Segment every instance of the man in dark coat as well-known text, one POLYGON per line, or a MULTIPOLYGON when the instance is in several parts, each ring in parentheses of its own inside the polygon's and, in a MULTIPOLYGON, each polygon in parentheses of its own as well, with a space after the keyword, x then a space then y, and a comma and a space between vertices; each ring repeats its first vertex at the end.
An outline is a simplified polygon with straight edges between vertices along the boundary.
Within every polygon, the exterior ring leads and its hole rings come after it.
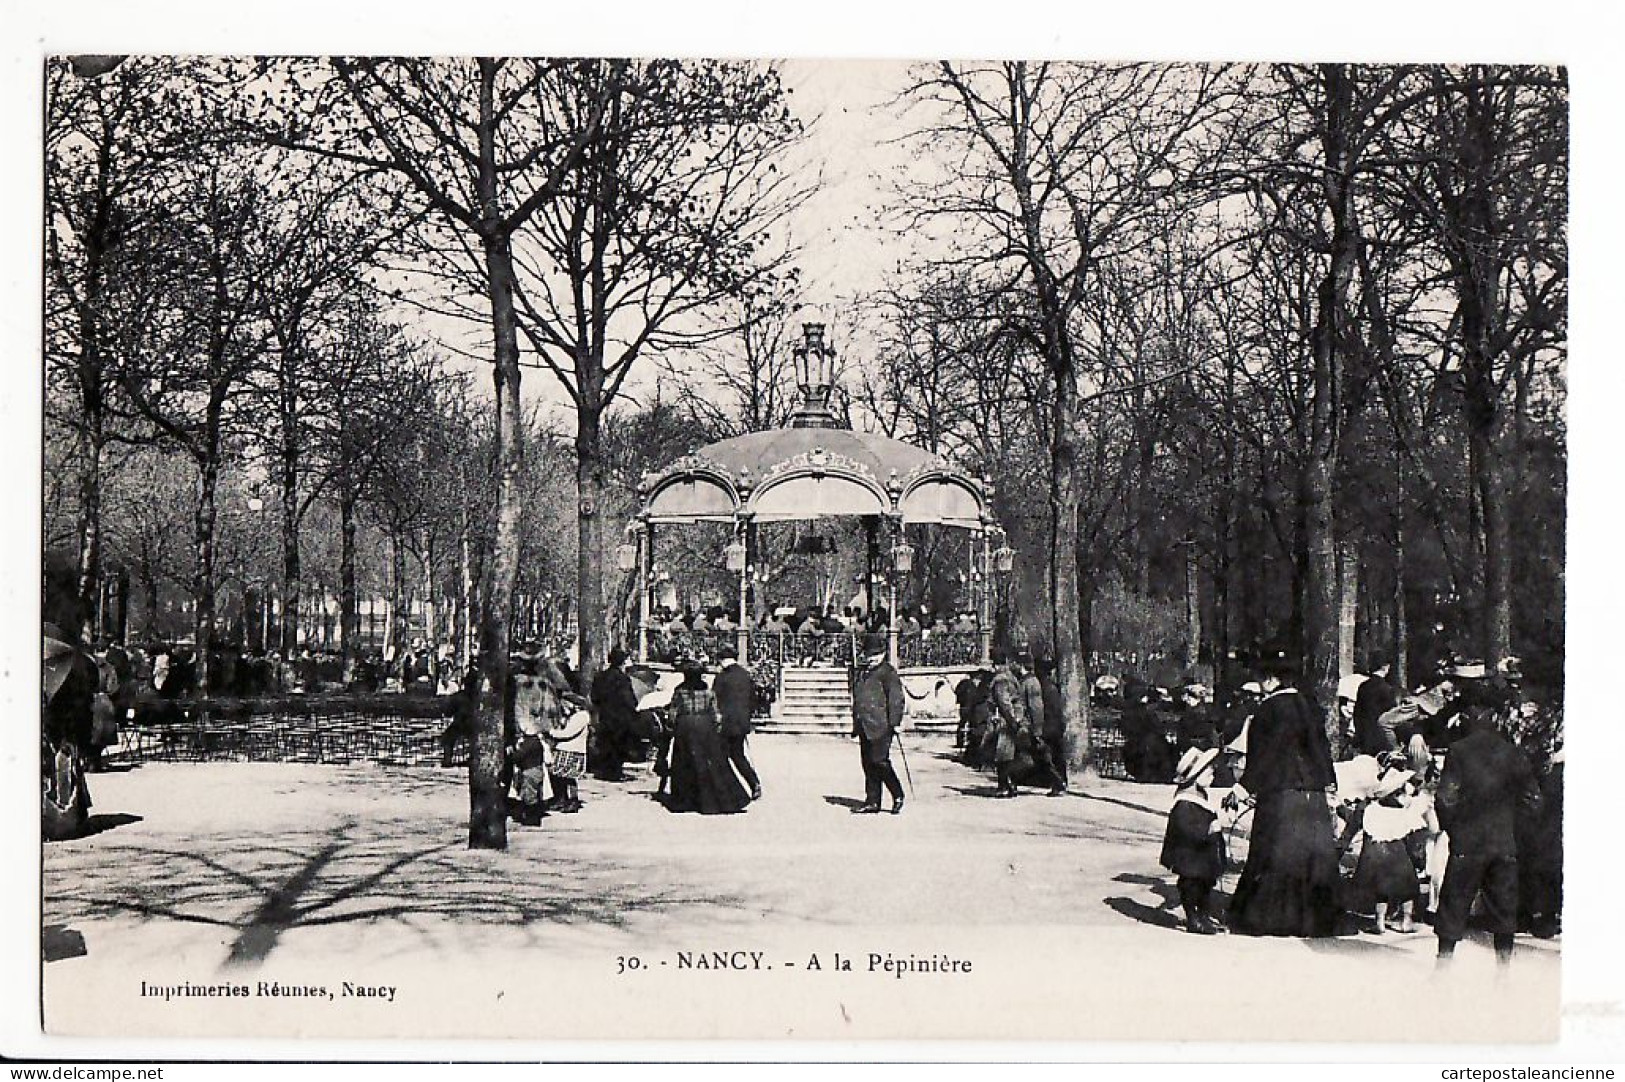
POLYGON ((1515 829, 1518 813, 1532 814, 1541 805, 1538 784, 1527 758, 1495 728, 1494 717, 1498 705, 1489 690, 1471 686, 1463 689, 1463 734, 1450 746, 1436 796, 1436 809, 1441 828, 1449 834, 1449 855, 1435 924, 1440 962, 1452 957, 1456 943, 1464 936, 1469 912, 1476 896, 1483 891, 1498 961, 1504 964, 1511 960, 1518 907, 1518 858, 1515 829))
POLYGON ((882 785, 892 795, 891 813, 898 814, 903 809, 904 791, 890 760, 891 744, 903 718, 905 693, 899 674, 887 659, 887 635, 870 633, 864 637, 864 658, 855 676, 852 695, 854 717, 853 734, 859 739, 865 780, 865 802, 855 812, 871 814, 879 812, 882 785))
POLYGON ((970 732, 978 704, 986 695, 986 687, 980 680, 980 672, 966 675, 956 686, 954 692, 958 708, 958 726, 956 730, 955 748, 964 748, 970 738, 970 732))
POLYGON ((1065 795, 1067 786, 1066 761, 1066 725, 1062 693, 1057 680, 1057 666, 1054 659, 1046 656, 1037 660, 1035 664, 1036 679, 1039 683, 1043 710, 1039 734, 1047 751, 1053 783, 1049 796, 1065 795))
POLYGON ((612 648, 607 658, 607 667, 593 680, 592 703, 597 716, 598 752, 597 775, 609 780, 624 780, 623 766, 629 755, 628 748, 636 733, 637 715, 637 695, 623 667, 629 656, 625 650, 618 646, 612 648))
POLYGON ((1379 721, 1382 715, 1396 706, 1399 700, 1398 692, 1388 680, 1390 665, 1384 663, 1373 667, 1372 672, 1360 685, 1354 702, 1353 713, 1354 743, 1359 754, 1378 756, 1396 749, 1397 743, 1394 734, 1383 728, 1379 721))
POLYGON ((1123 739, 1121 755, 1124 766, 1131 779, 1142 782, 1165 783, 1172 779, 1176 763, 1174 749, 1167 739, 1161 722, 1150 705, 1154 692, 1152 688, 1137 679, 1131 679, 1124 686, 1124 706, 1119 723, 1123 739))
POLYGON ((722 667, 712 684, 712 691, 717 701, 722 735, 728 760, 749 788, 752 801, 761 798, 760 780, 746 753, 746 741, 753 727, 752 719, 754 688, 750 671, 738 661, 737 649, 732 646, 724 646, 719 651, 722 667))

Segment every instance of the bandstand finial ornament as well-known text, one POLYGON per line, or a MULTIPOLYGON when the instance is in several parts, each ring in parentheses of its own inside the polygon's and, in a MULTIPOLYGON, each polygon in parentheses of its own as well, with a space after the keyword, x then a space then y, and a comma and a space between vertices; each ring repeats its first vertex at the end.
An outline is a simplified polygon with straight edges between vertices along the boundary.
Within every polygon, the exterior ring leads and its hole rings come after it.
POLYGON ((834 377, 834 349, 825 341, 823 323, 804 323, 803 329, 804 340, 793 348, 798 384, 801 395, 801 404, 791 419, 792 428, 831 428, 842 427, 830 406, 834 377))

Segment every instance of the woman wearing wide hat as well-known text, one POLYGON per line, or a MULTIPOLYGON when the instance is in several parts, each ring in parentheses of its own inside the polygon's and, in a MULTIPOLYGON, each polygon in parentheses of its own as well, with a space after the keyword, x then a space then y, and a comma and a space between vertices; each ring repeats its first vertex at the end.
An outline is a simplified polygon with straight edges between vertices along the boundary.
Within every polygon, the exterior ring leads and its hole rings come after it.
POLYGON ((1260 662, 1264 695, 1248 727, 1247 757, 1239 788, 1256 801, 1248 856, 1229 907, 1230 928, 1245 934, 1319 937, 1333 934, 1340 910, 1336 896, 1339 880, 1338 856, 1327 792, 1335 783, 1332 755, 1321 711, 1291 684, 1297 668, 1284 650, 1266 650, 1260 662))
POLYGON ((726 747, 721 732, 721 720, 714 694, 705 683, 703 666, 698 660, 688 659, 678 663, 684 679, 673 693, 670 709, 674 719, 674 734, 670 753, 668 810, 675 812, 697 812, 703 814, 728 814, 744 810, 751 798, 729 765, 726 747))

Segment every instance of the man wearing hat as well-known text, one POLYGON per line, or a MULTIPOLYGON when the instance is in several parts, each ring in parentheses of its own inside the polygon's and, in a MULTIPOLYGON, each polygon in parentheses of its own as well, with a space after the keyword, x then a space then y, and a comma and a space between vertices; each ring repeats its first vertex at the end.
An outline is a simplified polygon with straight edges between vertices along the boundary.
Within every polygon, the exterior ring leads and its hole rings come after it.
POLYGON ((1186 920, 1186 930, 1194 934, 1211 935, 1225 930, 1209 913, 1211 896, 1225 865, 1219 806, 1213 800, 1210 789, 1220 752, 1217 748, 1191 748, 1181 758, 1175 773, 1176 794, 1169 816, 1159 863, 1178 876, 1177 889, 1186 920))
POLYGON ((1449 834, 1449 852, 1435 924, 1440 962, 1452 957, 1456 942, 1464 937, 1469 909, 1482 890, 1499 963, 1511 961, 1518 904, 1518 854, 1515 829, 1518 813, 1532 814, 1541 806, 1538 785, 1529 761, 1496 728, 1495 716, 1505 703, 1500 690, 1473 681, 1462 688, 1463 733, 1450 747, 1435 799, 1439 824, 1449 834))
POLYGON ((1398 692, 1389 681, 1391 665, 1384 661, 1372 667, 1370 674, 1359 685, 1353 701, 1352 720, 1355 750, 1360 754, 1378 756, 1398 748, 1395 734, 1380 723, 1380 718, 1399 703, 1398 692))
POLYGON ((637 694, 623 667, 629 656, 623 648, 616 646, 608 654, 606 667, 593 681, 591 700, 597 717, 595 775, 608 780, 624 780, 623 766, 629 755, 629 745, 636 735, 637 694))
POLYGON ((854 717, 853 732, 860 744, 865 781, 865 802, 855 812, 868 814, 879 813, 882 786, 892 795, 891 813, 900 814, 904 801, 903 789, 890 760, 891 741, 901 725, 905 702, 904 690, 899 674, 887 659, 888 641, 886 634, 869 633, 863 639, 864 658, 854 680, 852 695, 854 717))
POLYGON ((737 650, 733 645, 725 645, 717 652, 722 667, 713 681, 712 690, 717 700, 722 735, 728 760, 749 788, 752 801, 762 798, 760 780, 746 753, 746 740, 752 729, 752 710, 754 698, 754 688, 750 671, 739 662, 737 650))

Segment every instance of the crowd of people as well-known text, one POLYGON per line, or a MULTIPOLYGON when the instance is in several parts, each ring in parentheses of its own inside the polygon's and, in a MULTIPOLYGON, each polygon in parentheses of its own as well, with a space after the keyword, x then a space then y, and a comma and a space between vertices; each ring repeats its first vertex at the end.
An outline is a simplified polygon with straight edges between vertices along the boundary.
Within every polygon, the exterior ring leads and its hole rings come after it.
POLYGON ((1325 711, 1296 684, 1296 668, 1283 652, 1271 650, 1257 661, 1257 678, 1244 684, 1221 719, 1193 705, 1177 727, 1174 808, 1170 815, 1160 862, 1175 875, 1188 931, 1207 935, 1227 929, 1255 935, 1330 936, 1354 926, 1372 934, 1414 933, 1420 920, 1432 924, 1441 963, 1448 962, 1475 918, 1491 933, 1498 959, 1510 960, 1517 930, 1548 936, 1560 931, 1562 880, 1562 721, 1526 696, 1515 660, 1491 672, 1481 665, 1448 665, 1431 685, 1403 695, 1388 681, 1389 667, 1382 664, 1339 687, 1338 725, 1328 730, 1325 711), (1236 822, 1250 816, 1247 854, 1221 923, 1211 900, 1226 865, 1225 841, 1236 822))
MULTIPOLYGON (((1423 922, 1433 925, 1440 958, 1448 960, 1473 919, 1491 931, 1499 958, 1510 959, 1515 931, 1554 936, 1560 929, 1562 878, 1562 713, 1529 694, 1514 658, 1495 669, 1445 659, 1427 684, 1406 695, 1390 683, 1391 665, 1380 663, 1340 683, 1334 726, 1312 696, 1297 686, 1297 667, 1282 650, 1265 650, 1247 661, 1251 672, 1219 705, 1207 687, 1192 683, 1171 694, 1132 677, 1097 684, 1096 739, 1111 747, 1113 727, 1123 772, 1132 780, 1176 787, 1159 861, 1172 873, 1188 932, 1321 937, 1357 928, 1373 934, 1414 933, 1423 922), (1223 921, 1214 900, 1242 826, 1249 841, 1223 921)), ((1058 796, 1066 791, 1063 704, 1052 661, 1016 650, 962 680, 955 690, 960 715, 955 739, 966 765, 995 774, 995 796, 1010 798, 1028 784, 1058 796)))
MULTIPOLYGON (((754 630, 771 633, 821 635, 887 633, 892 617, 885 606, 878 605, 868 612, 861 606, 850 605, 838 610, 833 606, 810 604, 801 606, 769 604, 758 614, 752 626, 754 630)), ((652 612, 651 627, 670 634, 689 632, 734 632, 740 629, 737 614, 720 605, 702 609, 685 608, 678 612, 663 606, 652 612)), ((973 613, 932 612, 928 606, 904 606, 897 611, 897 631, 900 636, 977 632, 979 625, 973 613)))
MULTIPOLYGON (((682 681, 662 692, 658 675, 644 666, 629 666, 630 655, 619 646, 611 650, 588 695, 582 693, 580 678, 564 660, 524 651, 515 656, 502 783, 509 788, 515 822, 536 827, 548 813, 576 813, 583 808, 577 781, 588 774, 610 782, 628 781, 627 763, 649 761, 659 779, 655 795, 670 811, 709 814, 739 813, 762 795, 761 781, 747 753, 747 739, 753 729, 755 688, 734 647, 724 645, 719 652, 720 668, 708 685, 705 664, 697 658, 684 658, 678 666, 682 681)), ((442 735, 442 764, 451 765, 456 744, 469 737, 478 689, 477 676, 469 681, 459 713, 442 735)))
MULTIPOLYGON (((1450 662, 1409 694, 1393 685, 1390 665, 1380 664, 1339 684, 1335 726, 1297 679, 1296 667, 1284 651, 1267 649, 1251 660, 1249 677, 1218 700, 1201 684, 1168 695, 1132 677, 1117 684, 1114 706, 1122 766, 1130 779, 1176 787, 1159 860, 1173 875, 1188 932, 1321 937, 1348 930, 1351 920, 1373 934, 1410 933, 1429 922, 1447 961, 1475 918, 1490 931, 1498 957, 1510 959, 1515 931, 1557 935, 1561 920, 1563 743, 1561 712, 1527 693, 1515 658, 1496 668, 1450 662), (1248 819, 1247 851, 1222 919, 1214 899, 1231 863, 1228 843, 1248 819)), ((590 688, 540 643, 516 652, 503 775, 518 824, 534 827, 548 814, 580 812, 582 776, 625 781, 628 762, 649 761, 660 780, 655 795, 673 812, 735 815, 762 797, 763 782, 747 752, 761 693, 732 644, 679 660, 680 684, 668 686, 617 646, 590 688)), ((58 627, 46 625, 42 763, 47 837, 69 836, 91 806, 83 773, 96 771, 122 720, 150 701, 172 701, 196 686, 197 658, 185 645, 132 648, 106 641, 87 649, 58 627)), ((994 774, 994 796, 1009 800, 1029 786, 1059 797, 1068 791, 1065 710, 1053 660, 1018 648, 996 654, 994 667, 973 671, 953 689, 960 713, 955 738, 965 764, 994 774)), ((864 794, 857 813, 902 812, 906 797, 891 758, 910 698, 889 658, 889 635, 865 630, 851 674, 852 735, 858 741, 864 794)), ((458 715, 442 736, 443 763, 469 734, 481 680, 445 648, 416 642, 384 663, 383 687, 402 691, 424 681, 462 697, 458 715)), ((265 672, 278 689, 317 690, 324 684, 320 663, 306 652, 292 666, 269 655, 223 666, 224 673, 265 672)))

